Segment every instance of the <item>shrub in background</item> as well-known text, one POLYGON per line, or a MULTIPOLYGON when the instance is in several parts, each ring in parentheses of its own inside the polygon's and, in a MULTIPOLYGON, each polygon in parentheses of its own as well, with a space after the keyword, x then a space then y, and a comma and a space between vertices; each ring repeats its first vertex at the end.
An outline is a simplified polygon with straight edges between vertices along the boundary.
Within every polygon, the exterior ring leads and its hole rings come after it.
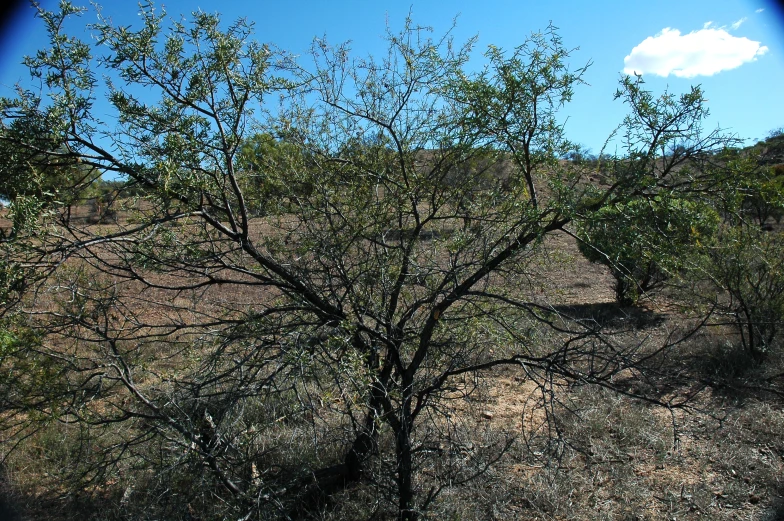
POLYGON ((753 227, 726 227, 721 230, 713 244, 705 249, 700 270, 712 284, 713 292, 707 294, 720 311, 731 316, 739 332, 742 345, 752 357, 758 360, 762 359, 770 349, 776 345, 784 316, 784 234, 767 232, 753 227))
POLYGON ((616 281, 615 294, 618 302, 625 305, 635 304, 641 296, 656 289, 676 271, 683 267, 688 250, 700 244, 715 233, 718 223, 718 216, 714 210, 705 204, 684 199, 659 195, 652 198, 633 200, 627 203, 610 205, 600 209, 584 220, 578 222, 579 249, 589 260, 607 265, 611 270, 616 281))

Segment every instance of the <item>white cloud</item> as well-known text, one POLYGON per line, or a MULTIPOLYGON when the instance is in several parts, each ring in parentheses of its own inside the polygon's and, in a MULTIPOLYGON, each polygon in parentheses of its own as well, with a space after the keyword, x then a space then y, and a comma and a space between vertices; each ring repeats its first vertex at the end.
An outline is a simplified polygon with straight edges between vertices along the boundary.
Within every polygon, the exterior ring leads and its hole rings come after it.
POLYGON ((714 22, 712 21, 708 21, 703 24, 703 29, 706 29, 712 26, 714 22))
POLYGON ((764 11, 766 9, 762 8, 758 8, 760 9, 755 10, 755 13, 760 13, 764 11))
POLYGON ((703 29, 682 35, 678 29, 666 28, 656 35, 647 38, 635 47, 624 60, 626 74, 653 74, 665 77, 672 74, 678 77, 689 78, 697 76, 710 76, 719 72, 736 68, 765 54, 769 49, 755 41, 731 35, 723 28, 711 28, 707 23, 703 29))
POLYGON ((731 24, 731 27, 733 30, 737 30, 741 25, 743 23, 747 20, 747 17, 744 17, 731 24))

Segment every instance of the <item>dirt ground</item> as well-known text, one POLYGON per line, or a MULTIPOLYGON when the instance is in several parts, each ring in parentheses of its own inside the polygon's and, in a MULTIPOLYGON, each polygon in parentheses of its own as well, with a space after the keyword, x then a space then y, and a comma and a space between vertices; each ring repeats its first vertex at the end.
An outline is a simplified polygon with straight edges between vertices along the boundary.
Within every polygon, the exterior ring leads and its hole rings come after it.
MULTIPOLYGON (((434 507, 432 518, 468 519, 615 520, 664 520, 697 519, 774 521, 784 518, 784 362, 782 355, 771 355, 763 367, 750 363, 733 345, 733 334, 722 328, 708 328, 692 337, 662 362, 660 384, 670 401, 689 405, 671 410, 599 388, 583 386, 557 386, 557 404, 547 415, 538 402, 542 388, 512 369, 498 369, 482 378, 482 393, 470 404, 455 408, 465 422, 486 439, 504 437, 513 440, 502 459, 472 485, 445 491, 434 507), (544 447, 542 439, 551 437, 555 428, 563 442, 554 450, 544 447)), ((605 266, 590 263, 579 253, 575 239, 563 232, 549 236, 543 252, 533 263, 527 296, 539 304, 582 318, 633 325, 637 335, 652 343, 686 332, 690 319, 668 299, 643 300, 639 309, 621 309, 614 303, 613 278, 605 266)), ((632 396, 637 387, 651 384, 630 373, 621 378, 632 396)), ((256 296, 217 293, 204 298, 231 299, 239 306, 256 296)), ((76 210, 73 218, 87 218, 76 210)))

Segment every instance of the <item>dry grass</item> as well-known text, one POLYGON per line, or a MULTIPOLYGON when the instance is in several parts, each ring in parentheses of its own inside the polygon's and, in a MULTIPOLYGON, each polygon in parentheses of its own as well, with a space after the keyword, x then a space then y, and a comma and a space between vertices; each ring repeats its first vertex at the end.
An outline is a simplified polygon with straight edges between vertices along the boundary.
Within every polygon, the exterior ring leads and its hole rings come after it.
MULTIPOLYGON (((431 519, 652 520, 667 519, 766 520, 784 519, 784 395, 763 391, 765 387, 784 388, 784 356, 771 356, 763 368, 735 349, 732 333, 718 328, 697 335, 661 360, 659 382, 669 397, 692 397, 688 408, 672 411, 593 387, 557 386, 559 406, 545 416, 539 386, 507 368, 485 375, 470 398, 449 402, 454 416, 448 457, 440 458, 443 465, 459 460, 465 468, 479 468, 502 451, 500 460, 468 484, 445 487, 432 506, 431 519), (554 428, 562 435, 560 443, 549 443, 554 428)), ((629 328, 629 342, 644 338, 653 345, 689 325, 685 318, 661 303, 642 309, 618 309, 613 302, 612 277, 603 266, 587 263, 567 234, 554 234, 548 239, 541 257, 534 262, 531 277, 521 288, 527 298, 576 316, 629 328)), ((54 423, 32 437, 6 461, 0 489, 18 507, 20 519, 121 519, 129 484, 106 483, 88 498, 72 497, 61 487, 62 471, 76 461, 84 447, 75 429, 54 423)), ((302 465, 301 459, 328 461, 340 444, 325 445, 319 453, 307 440, 317 428, 338 440, 341 425, 333 424, 340 401, 325 400, 320 410, 302 411, 281 396, 281 402, 257 403, 259 424, 283 418, 277 431, 253 438, 261 453, 268 447, 266 464, 282 468, 302 465)), ((258 301, 266 296, 250 286, 227 294, 217 287, 201 292, 183 293, 166 307, 146 308, 144 302, 160 301, 159 294, 139 299, 138 314, 151 322, 158 313, 163 323, 179 312, 183 321, 195 306, 205 314, 258 301)), ((382 518, 393 515, 370 484, 350 488, 323 505, 318 519, 382 518)), ((630 373, 623 375, 630 391, 651 384, 630 373)), ((168 360, 158 358, 159 370, 174 369, 181 358, 174 352, 168 360)), ((173 489, 205 486, 181 476, 173 489)), ((420 487, 427 491, 429 473, 445 470, 426 467, 420 487)), ((181 517, 183 512, 163 509, 164 514, 181 517)), ((260 222, 253 233, 267 232, 260 222)), ((138 470, 131 481, 145 474, 138 470)), ((128 285, 123 291, 139 291, 128 285)))

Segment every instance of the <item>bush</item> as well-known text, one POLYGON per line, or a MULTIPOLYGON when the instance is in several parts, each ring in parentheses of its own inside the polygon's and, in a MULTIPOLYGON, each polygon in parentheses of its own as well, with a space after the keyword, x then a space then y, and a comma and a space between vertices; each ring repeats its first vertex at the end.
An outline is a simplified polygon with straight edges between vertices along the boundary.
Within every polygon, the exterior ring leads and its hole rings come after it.
POLYGON ((751 186, 745 187, 746 194, 742 206, 743 214, 749 216, 757 222, 762 228, 766 228, 766 222, 770 219, 780 222, 784 213, 784 165, 776 165, 772 167, 762 168, 760 173, 751 186))
POLYGON ((578 223, 579 249, 588 260, 605 264, 610 268, 616 281, 615 293, 618 302, 625 305, 635 304, 641 296, 655 290, 676 271, 682 267, 687 250, 715 234, 719 216, 708 206, 701 203, 661 195, 650 199, 619 203, 602 208, 578 223))
POLYGON ((714 244, 705 250, 703 270, 713 284, 715 292, 710 296, 720 310, 732 316, 741 338, 742 346, 756 359, 760 359, 775 345, 784 315, 784 234, 767 232, 751 227, 733 227, 722 230, 714 244))

